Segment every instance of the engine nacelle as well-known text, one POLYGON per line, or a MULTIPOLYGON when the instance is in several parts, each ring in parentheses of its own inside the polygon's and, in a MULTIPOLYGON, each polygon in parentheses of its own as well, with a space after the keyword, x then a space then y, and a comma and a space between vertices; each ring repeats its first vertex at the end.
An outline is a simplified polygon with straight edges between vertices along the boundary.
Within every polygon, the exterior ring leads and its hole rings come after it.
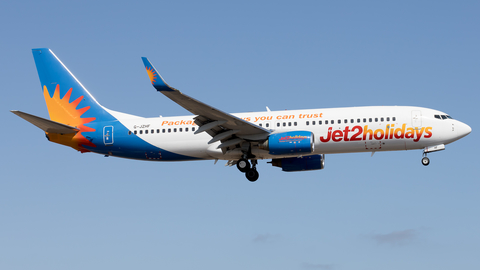
POLYGON ((259 149, 268 150, 270 155, 278 155, 299 153, 303 153, 308 154, 314 152, 314 134, 309 131, 290 131, 292 132, 287 132, 272 134, 268 138, 263 144, 259 145, 259 149))
POLYGON ((289 172, 302 171, 317 170, 324 169, 324 164, 325 160, 324 155, 313 155, 311 156, 298 157, 288 158, 276 159, 272 159, 271 166, 281 167, 283 171, 289 172))

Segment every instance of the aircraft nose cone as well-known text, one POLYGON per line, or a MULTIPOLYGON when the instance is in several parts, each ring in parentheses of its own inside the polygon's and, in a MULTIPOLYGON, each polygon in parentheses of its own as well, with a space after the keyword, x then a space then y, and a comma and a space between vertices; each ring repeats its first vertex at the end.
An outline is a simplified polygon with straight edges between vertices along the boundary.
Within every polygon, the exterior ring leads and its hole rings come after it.
POLYGON ((460 138, 465 136, 471 133, 472 130, 471 127, 466 124, 460 122, 457 126, 457 133, 460 138))

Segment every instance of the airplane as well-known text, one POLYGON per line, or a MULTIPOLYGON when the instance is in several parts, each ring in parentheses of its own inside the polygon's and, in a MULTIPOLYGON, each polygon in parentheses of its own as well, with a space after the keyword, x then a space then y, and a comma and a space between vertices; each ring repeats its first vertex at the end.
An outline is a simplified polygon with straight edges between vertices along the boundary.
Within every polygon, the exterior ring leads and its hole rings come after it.
POLYGON ((107 109, 98 102, 49 48, 39 48, 32 51, 49 114, 49 119, 15 110, 11 111, 44 131, 49 141, 71 147, 82 153, 91 152, 109 156, 148 161, 179 161, 202 160, 226 160, 228 166, 235 166, 253 183, 260 177, 257 168, 258 160, 271 159, 270 164, 288 172, 319 170, 325 168, 325 154, 365 152, 393 151, 423 149, 422 164, 426 166, 430 163, 427 153, 444 150, 445 146, 469 134, 472 130, 469 126, 440 111, 427 108, 407 106, 375 106, 340 108, 326 108, 280 111, 272 111, 267 107, 265 112, 227 113, 195 99, 168 85, 147 58, 141 57, 151 83, 155 89, 194 115, 146 118, 107 109))

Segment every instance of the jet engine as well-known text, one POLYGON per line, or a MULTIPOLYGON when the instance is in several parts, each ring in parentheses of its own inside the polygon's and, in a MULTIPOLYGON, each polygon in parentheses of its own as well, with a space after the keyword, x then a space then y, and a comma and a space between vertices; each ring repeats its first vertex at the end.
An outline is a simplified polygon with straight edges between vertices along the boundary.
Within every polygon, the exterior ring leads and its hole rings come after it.
POLYGON ((305 154, 311 154, 314 150, 314 134, 309 131, 292 131, 286 132, 273 134, 269 136, 267 140, 263 143, 259 145, 259 148, 265 150, 269 151, 269 154, 273 155, 296 154, 294 153, 305 154))

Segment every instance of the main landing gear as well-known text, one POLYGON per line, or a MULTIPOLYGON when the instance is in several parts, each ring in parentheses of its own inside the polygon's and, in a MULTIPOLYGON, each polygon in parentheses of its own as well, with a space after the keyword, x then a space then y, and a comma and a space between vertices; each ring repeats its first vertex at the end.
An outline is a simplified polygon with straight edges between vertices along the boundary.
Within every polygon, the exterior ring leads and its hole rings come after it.
POLYGON ((244 172, 244 173, 247 172, 250 168, 250 164, 247 159, 243 158, 242 158, 238 160, 236 165, 239 171, 244 172))
POLYGON ((255 182, 259 178, 259 174, 257 170, 256 171, 257 160, 251 160, 252 164, 250 164, 248 160, 246 158, 242 158, 237 161, 237 167, 241 172, 245 173, 246 178, 251 182, 255 182))

